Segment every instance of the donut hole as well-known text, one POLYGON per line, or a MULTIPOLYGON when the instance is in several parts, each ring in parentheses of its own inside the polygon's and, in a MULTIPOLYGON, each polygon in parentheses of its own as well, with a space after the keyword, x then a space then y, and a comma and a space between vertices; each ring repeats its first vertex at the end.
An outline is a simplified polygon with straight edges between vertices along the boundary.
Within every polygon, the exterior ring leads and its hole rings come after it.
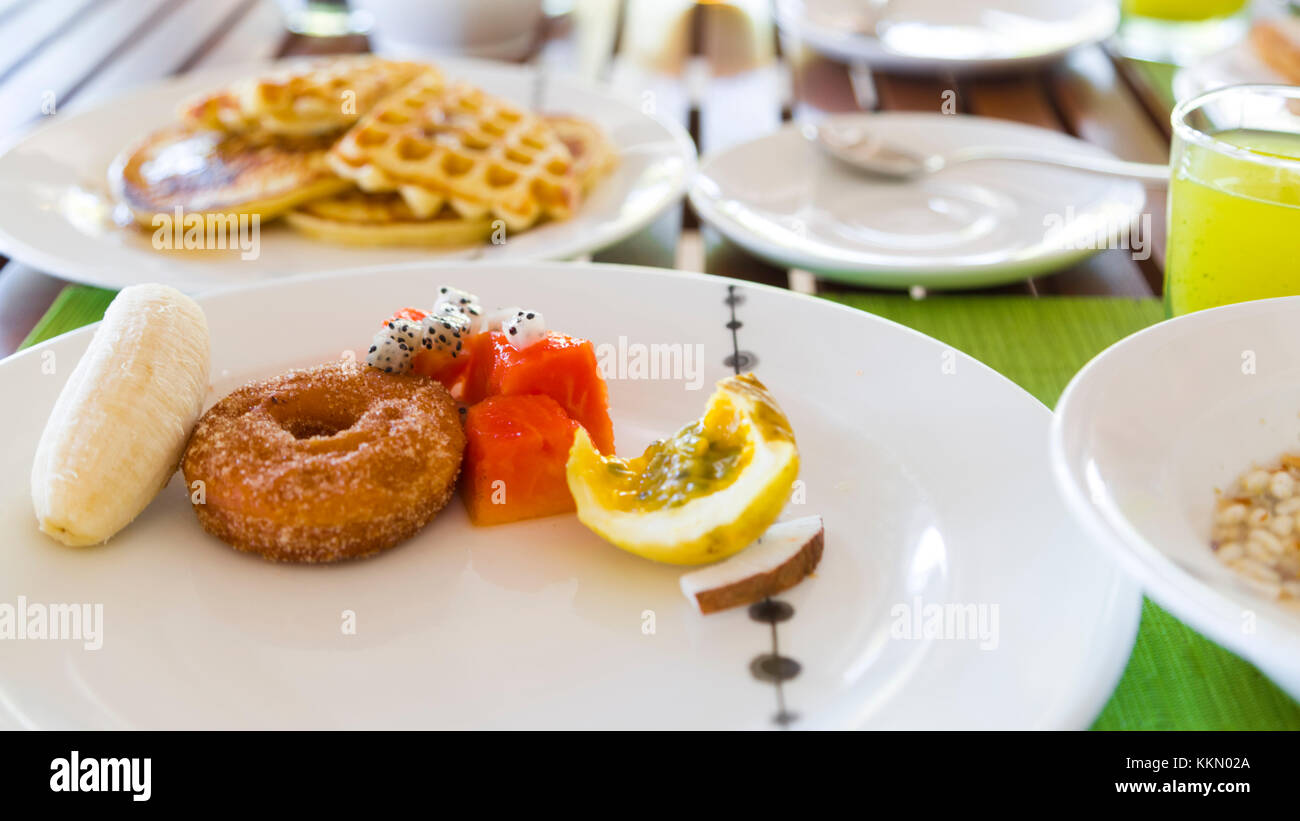
POLYGON ((296 402, 278 401, 271 404, 268 409, 271 416, 282 428, 297 440, 316 438, 327 438, 348 430, 357 424, 362 412, 361 408, 329 403, 300 401, 296 402))
POLYGON ((356 419, 321 419, 292 418, 283 420, 279 420, 281 427, 291 434, 294 438, 300 440, 314 438, 327 438, 349 429, 355 424, 356 419))

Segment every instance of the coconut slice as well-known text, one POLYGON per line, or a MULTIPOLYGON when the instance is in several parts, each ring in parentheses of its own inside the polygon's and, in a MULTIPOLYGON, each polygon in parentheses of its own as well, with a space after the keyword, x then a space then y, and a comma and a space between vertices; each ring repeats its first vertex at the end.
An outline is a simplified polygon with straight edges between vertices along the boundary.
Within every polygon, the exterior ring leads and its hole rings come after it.
POLYGON ((681 590, 702 615, 752 603, 793 587, 816 568, 823 552, 824 536, 823 522, 820 516, 810 516, 771 525, 761 537, 741 552, 719 563, 683 575, 680 579, 681 590))

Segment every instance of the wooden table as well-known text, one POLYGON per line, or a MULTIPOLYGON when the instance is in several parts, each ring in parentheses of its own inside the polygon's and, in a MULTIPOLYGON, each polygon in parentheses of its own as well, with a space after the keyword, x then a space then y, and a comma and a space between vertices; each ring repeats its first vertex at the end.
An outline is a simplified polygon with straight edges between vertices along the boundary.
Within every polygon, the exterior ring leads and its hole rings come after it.
MULTIPOLYGON (((875 109, 961 112, 1016 120, 1068 133, 1104 147, 1124 159, 1161 163, 1167 159, 1169 102, 1159 83, 1160 69, 1117 58, 1100 45, 1081 49, 1051 68, 998 78, 893 75, 838 63, 815 55, 775 30, 766 0, 700 5, 688 0, 575 0, 572 12, 548 19, 538 32, 530 63, 607 82, 643 106, 686 125, 703 154, 770 132, 788 120, 811 121, 830 113, 875 109)), ((359 52, 369 47, 365 37, 316 39, 287 34, 271 0, 0 0, 0 40, 11 45, 0 57, 0 141, 39 124, 53 101, 55 111, 100 102, 126 89, 176 73, 290 55, 359 52)), ((639 234, 592 256, 594 260, 706 271, 814 293, 825 285, 807 272, 773 267, 728 243, 680 203, 639 234)), ((1165 191, 1156 186, 1148 189, 1151 258, 1137 262, 1128 250, 1107 250, 1065 271, 996 290, 1004 293, 1148 296, 1162 291, 1165 191)), ((11 354, 66 283, 15 260, 0 269, 0 356, 11 354)))

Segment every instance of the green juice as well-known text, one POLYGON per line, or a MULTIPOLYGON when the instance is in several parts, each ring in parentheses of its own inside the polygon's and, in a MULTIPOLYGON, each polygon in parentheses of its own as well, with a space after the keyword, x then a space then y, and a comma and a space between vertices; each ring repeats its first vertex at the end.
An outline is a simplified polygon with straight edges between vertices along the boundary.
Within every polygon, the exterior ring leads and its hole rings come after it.
POLYGON ((1269 158, 1300 159, 1300 134, 1247 130, 1216 132, 1215 139, 1250 150, 1256 157, 1244 158, 1224 155, 1195 144, 1178 142, 1171 182, 1165 288, 1166 309, 1174 315, 1247 300, 1300 294, 1300 170, 1268 164, 1269 158))
POLYGON ((1247 4, 1248 0, 1123 0, 1122 9, 1124 14, 1171 21, 1198 21, 1234 15, 1241 11, 1247 4))

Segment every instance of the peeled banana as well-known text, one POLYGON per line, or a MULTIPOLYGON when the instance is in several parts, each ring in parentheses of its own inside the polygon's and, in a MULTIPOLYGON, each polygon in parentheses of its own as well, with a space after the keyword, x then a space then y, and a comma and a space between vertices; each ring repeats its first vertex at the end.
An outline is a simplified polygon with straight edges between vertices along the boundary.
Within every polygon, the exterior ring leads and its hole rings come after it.
POLYGON ((210 343, 206 318, 197 304, 174 288, 148 283, 123 289, 108 307, 101 326, 58 397, 38 445, 31 477, 32 499, 41 530, 66 545, 79 546, 103 543, 127 525, 149 504, 174 473, 203 405, 208 382, 210 343))

